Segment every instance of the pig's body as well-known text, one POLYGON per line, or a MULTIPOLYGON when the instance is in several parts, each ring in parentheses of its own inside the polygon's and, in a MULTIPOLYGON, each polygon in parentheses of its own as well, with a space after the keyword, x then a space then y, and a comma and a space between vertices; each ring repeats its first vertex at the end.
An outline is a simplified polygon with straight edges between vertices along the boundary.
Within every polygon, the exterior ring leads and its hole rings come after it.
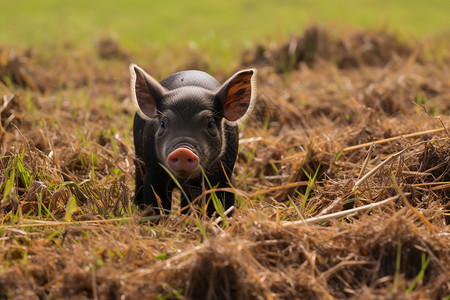
MULTIPOLYGON (((172 191, 176 185, 171 176, 174 176, 183 189, 181 207, 188 211, 188 203, 202 194, 202 185, 206 187, 229 188, 230 184, 234 184, 233 171, 238 149, 238 129, 236 123, 248 110, 254 94, 251 80, 254 70, 243 71, 233 77, 222 86, 210 75, 199 71, 186 71, 175 73, 158 83, 141 69, 133 65, 130 68, 132 75, 132 93, 139 109, 134 118, 134 139, 136 155, 136 184, 135 203, 141 206, 152 205, 158 214, 158 197, 165 212, 170 210, 172 191), (203 179, 202 170, 207 178, 203 179)), ((225 192, 216 192, 225 210, 234 205, 235 198, 233 193, 225 192)), ((215 211, 211 200, 207 209, 209 216, 215 211)))

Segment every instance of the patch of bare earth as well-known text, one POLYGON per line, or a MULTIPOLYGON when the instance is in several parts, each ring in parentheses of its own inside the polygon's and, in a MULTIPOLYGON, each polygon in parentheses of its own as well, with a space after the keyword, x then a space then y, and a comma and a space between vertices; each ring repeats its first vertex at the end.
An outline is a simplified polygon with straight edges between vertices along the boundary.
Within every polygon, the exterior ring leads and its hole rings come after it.
MULTIPOLYGON (((131 122, 134 111, 129 95, 127 70, 130 57, 114 40, 103 40, 98 45, 97 54, 72 52, 56 53, 50 59, 30 50, 19 53, 0 48, 0 170, 0 244, 0 299, 309 299, 360 298, 441 299, 450 296, 450 67, 448 53, 439 59, 429 58, 424 49, 433 45, 401 43, 389 32, 351 32, 336 36, 329 30, 312 26, 282 45, 260 46, 243 54, 242 67, 256 66, 258 70, 258 96, 254 112, 241 128, 241 145, 236 170, 237 207, 232 219, 209 219, 199 213, 180 215, 178 211, 159 219, 143 218, 131 202, 134 176, 131 122)), ((181 65, 208 67, 199 53, 181 65)))

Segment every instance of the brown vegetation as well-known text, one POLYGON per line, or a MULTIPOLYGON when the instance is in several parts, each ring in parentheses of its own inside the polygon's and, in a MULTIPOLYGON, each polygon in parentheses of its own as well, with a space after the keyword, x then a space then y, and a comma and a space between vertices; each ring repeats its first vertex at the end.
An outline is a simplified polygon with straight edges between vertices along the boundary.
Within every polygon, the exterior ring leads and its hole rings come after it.
MULTIPOLYGON (((384 32, 353 32, 335 37, 329 30, 313 26, 300 36, 274 47, 260 46, 243 54, 242 66, 255 66, 259 69, 257 103, 253 113, 241 128, 241 147, 236 169, 238 203, 233 219, 209 219, 198 212, 182 216, 176 211, 159 219, 143 218, 131 203, 134 171, 131 122, 134 108, 129 96, 127 65, 131 56, 111 40, 100 41, 96 54, 71 51, 55 52, 50 58, 31 50, 23 52, 0 48, 0 191, 2 223, 0 229, 0 298, 55 299, 284 299, 383 298, 438 299, 450 296, 450 63, 448 53, 438 59, 427 54, 431 46, 399 42, 394 35, 384 32)), ((193 54, 179 61, 179 66, 208 67, 199 54, 193 54)), ((158 70, 155 78, 170 75, 158 70)))

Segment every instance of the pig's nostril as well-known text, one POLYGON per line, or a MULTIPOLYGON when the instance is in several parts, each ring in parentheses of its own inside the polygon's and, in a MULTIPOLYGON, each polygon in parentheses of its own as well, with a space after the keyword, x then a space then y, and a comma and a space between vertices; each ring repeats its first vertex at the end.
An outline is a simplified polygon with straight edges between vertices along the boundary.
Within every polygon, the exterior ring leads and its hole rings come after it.
POLYGON ((169 154, 167 161, 170 168, 171 169, 176 172, 190 173, 194 172, 197 168, 199 160, 198 156, 190 150, 186 148, 179 148, 169 154))

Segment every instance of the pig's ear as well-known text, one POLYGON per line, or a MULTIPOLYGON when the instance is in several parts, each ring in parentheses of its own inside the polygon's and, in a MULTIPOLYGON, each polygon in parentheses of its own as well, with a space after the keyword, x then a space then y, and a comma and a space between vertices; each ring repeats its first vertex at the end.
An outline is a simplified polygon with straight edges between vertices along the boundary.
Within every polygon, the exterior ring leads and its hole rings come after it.
POLYGON ((216 94, 217 99, 222 102, 224 111, 224 118, 229 121, 234 122, 239 120, 250 112, 256 95, 256 69, 249 69, 240 71, 235 74, 222 85, 216 94))
POLYGON ((135 103, 139 113, 142 117, 153 118, 157 117, 157 108, 160 107, 161 102, 166 91, 156 80, 149 75, 142 69, 134 64, 130 64, 131 84, 131 95, 135 103))

